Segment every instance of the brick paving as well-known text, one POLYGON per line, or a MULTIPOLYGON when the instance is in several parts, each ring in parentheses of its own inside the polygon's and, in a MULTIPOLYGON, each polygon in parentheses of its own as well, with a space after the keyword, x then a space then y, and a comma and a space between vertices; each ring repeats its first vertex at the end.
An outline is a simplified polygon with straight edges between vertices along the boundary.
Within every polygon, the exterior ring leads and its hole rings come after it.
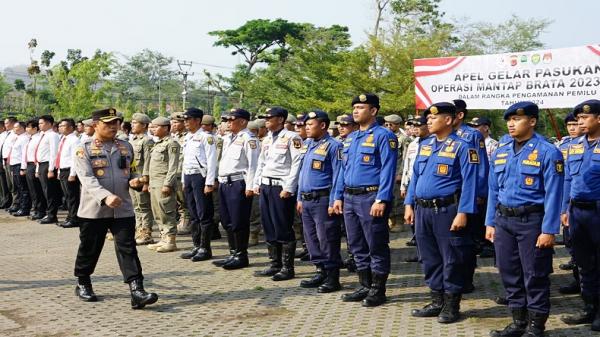
MULTIPOLYGON (((251 274, 267 265, 265 244, 250 248, 251 268, 235 271, 226 271, 207 262, 194 263, 177 258, 181 251, 191 246, 190 236, 178 237, 179 252, 159 254, 140 246, 139 253, 146 279, 146 288, 159 294, 159 303, 140 311, 130 309, 128 287, 122 281, 111 242, 107 242, 92 280, 100 301, 96 303, 84 303, 74 296, 75 279, 72 275, 74 260, 78 244, 78 230, 38 224, 32 221, 16 219, 0 211, 3 248, 0 254, 0 336, 283 336, 487 336, 490 328, 501 328, 510 321, 507 308, 495 304, 491 299, 500 294, 502 289, 498 275, 490 259, 483 260, 475 278, 476 293, 464 296, 461 310, 464 318, 456 324, 440 325, 432 318, 418 319, 410 317, 410 310, 426 304, 428 291, 424 286, 419 264, 400 262, 415 250, 405 246, 408 233, 392 233, 392 274, 388 283, 388 304, 375 308, 362 308, 359 303, 343 303, 338 297, 356 286, 357 276, 342 271, 343 292, 319 295, 316 290, 299 288, 300 279, 311 275, 314 268, 306 262, 297 262, 297 279, 280 282, 255 277, 251 274)), ((557 293, 558 286, 570 280, 568 273, 558 269, 558 264, 567 260, 564 247, 558 247, 554 264, 556 273, 552 277, 552 314, 548 324, 548 336, 592 336, 588 326, 566 326, 558 317, 580 305, 576 295, 564 296, 557 293)), ((213 241, 215 257, 222 257, 227 253, 226 240, 213 241)))

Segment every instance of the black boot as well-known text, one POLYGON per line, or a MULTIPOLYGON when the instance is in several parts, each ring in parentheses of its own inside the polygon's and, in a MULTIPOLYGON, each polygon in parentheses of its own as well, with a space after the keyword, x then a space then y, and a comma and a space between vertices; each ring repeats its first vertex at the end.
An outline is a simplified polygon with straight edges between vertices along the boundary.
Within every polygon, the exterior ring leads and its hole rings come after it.
POLYGON ((184 253, 180 255, 180 258, 185 259, 190 259, 197 254, 197 253, 200 248, 201 247, 194 247, 191 251, 184 253))
POLYGON ((345 262, 346 270, 347 268, 348 272, 352 273, 356 272, 356 264, 353 256, 354 255, 349 252, 348 255, 348 257, 345 262))
POLYGON ((75 289, 75 293, 82 301, 91 302, 96 302, 97 298, 94 292, 91 284, 78 284, 75 289))
POLYGON ((190 259, 194 262, 208 260, 212 258, 211 242, 212 230, 212 226, 208 226, 204 229, 202 229, 201 236, 201 245, 196 254, 190 259))
POLYGON ((386 285, 388 274, 381 274, 373 273, 372 277, 372 281, 371 288, 368 293, 367 297, 362 301, 362 306, 367 307, 373 307, 378 306, 383 304, 388 300, 385 294, 386 290, 386 285))
POLYGON ((499 305, 508 305, 508 301, 506 297, 502 296, 497 296, 494 300, 495 303, 499 305))
POLYGON ((131 294, 131 305, 133 309, 142 309, 147 305, 155 303, 158 299, 158 295, 155 293, 149 293, 144 290, 143 283, 141 279, 130 281, 129 285, 131 294))
POLYGON ((435 317, 439 315, 441 311, 444 304, 444 297, 442 291, 435 291, 431 290, 430 293, 431 303, 427 304, 421 309, 413 309, 410 314, 415 317, 435 317))
POLYGON ((294 267, 294 257, 296 246, 296 241, 286 242, 286 243, 282 244, 283 258, 283 266, 279 272, 272 277, 272 281, 279 281, 288 280, 294 278, 295 274, 294 267))
POLYGON ((218 267, 222 267, 231 261, 236 253, 236 248, 234 234, 231 230, 227 230, 227 237, 230 255, 227 258, 213 261, 212 264, 218 267))
POLYGON ((270 266, 266 269, 259 271, 255 272, 254 276, 264 277, 268 277, 272 276, 276 274, 281 270, 282 266, 282 247, 281 243, 276 242, 272 243, 267 242, 268 253, 270 261, 270 266))
POLYGON ((249 235, 249 230, 242 230, 242 231, 231 233, 233 234, 234 242, 236 249, 235 253, 233 257, 229 262, 222 266, 227 270, 234 270, 244 268, 249 265, 248 255, 247 251, 249 235))
POLYGON ((456 322, 460 317, 460 303, 462 294, 456 294, 444 293, 444 304, 440 313, 438 316, 438 322, 443 324, 447 324, 456 322))
POLYGON ((322 267, 318 266, 315 274, 310 279, 306 280, 302 280, 300 283, 300 287, 305 288, 316 288, 320 286, 326 279, 327 275, 325 271, 322 267))
POLYGON ((581 292, 580 284, 576 281, 574 280, 569 284, 565 286, 561 286, 559 289, 559 293, 564 294, 577 294, 581 292))
POLYGON ((528 337, 544 337, 545 325, 549 315, 545 314, 532 312, 530 310, 529 315, 529 320, 528 325, 525 336, 528 337))
POLYGON ((299 259, 303 261, 306 261, 305 258, 310 258, 309 255, 306 245, 306 243, 302 243, 302 250, 293 254, 295 254, 295 258, 299 259))
POLYGON ((507 326, 502 330, 493 330, 489 333, 491 337, 521 337, 525 333, 528 323, 527 312, 527 308, 512 308, 513 323, 512 323, 507 326))
POLYGON ((561 320, 565 323, 571 325, 591 323, 594 321, 594 318, 598 310, 598 297, 594 296, 581 295, 584 303, 583 309, 571 315, 561 317, 561 320))
POLYGON ((359 283, 361 287, 355 291, 351 293, 342 295, 341 299, 345 302, 357 302, 361 301, 366 298, 368 294, 371 287, 372 279, 371 269, 366 269, 364 270, 357 270, 358 277, 359 279, 359 283))
POLYGON ((213 223, 215 224, 211 225, 211 237, 210 235, 211 240, 218 240, 222 238, 219 228, 219 227, 218 223, 213 223))
POLYGON ((596 297, 596 301, 597 305, 595 315, 591 325, 591 330, 594 331, 600 331, 600 311, 598 307, 600 302, 600 298, 596 297))
POLYGON ((337 291, 341 290, 341 285, 339 281, 340 273, 339 268, 335 268, 326 271, 326 277, 325 282, 318 287, 317 291, 320 293, 328 293, 337 291))

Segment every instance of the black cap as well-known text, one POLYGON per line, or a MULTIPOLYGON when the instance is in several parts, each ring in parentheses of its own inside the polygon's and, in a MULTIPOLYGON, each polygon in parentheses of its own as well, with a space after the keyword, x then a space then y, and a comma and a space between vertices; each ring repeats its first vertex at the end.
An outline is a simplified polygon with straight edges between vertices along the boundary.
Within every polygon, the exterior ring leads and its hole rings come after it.
POLYGON ((109 109, 105 109, 94 111, 92 114, 92 120, 95 121, 110 122, 117 119, 122 120, 122 118, 117 115, 117 113, 116 109, 112 108, 107 108, 109 109))
POLYGON ((538 118, 539 114, 539 110, 538 106, 534 103, 529 101, 522 101, 524 102, 519 102, 512 105, 504 112, 504 120, 508 120, 509 117, 513 115, 528 116, 538 118))
POLYGON ((364 93, 366 94, 361 94, 353 98, 351 106, 353 106, 358 103, 370 104, 371 105, 379 109, 380 107, 379 102, 379 98, 377 95, 370 93, 364 93))
POLYGON ((574 108, 574 116, 577 117, 577 115, 581 113, 592 114, 600 114, 600 100, 594 99, 590 99, 592 100, 587 100, 581 103, 574 108))
POLYGON ((467 125, 474 127, 484 125, 491 126, 491 120, 488 118, 484 116, 480 116, 482 117, 475 117, 471 119, 472 120, 468 122, 467 125))
POLYGON ((576 118, 574 114, 574 112, 570 112, 565 116, 564 123, 567 124, 570 122, 577 122, 576 118))
POLYGON ((430 113, 432 115, 443 114, 449 114, 453 116, 457 115, 456 114, 456 108, 454 104, 446 102, 440 102, 432 105, 425 110, 423 115, 427 117, 430 113))
POLYGON ((409 125, 418 126, 416 127, 422 126, 427 124, 427 119, 425 115, 419 115, 421 116, 417 116, 409 120, 408 123, 409 125))
POLYGON ((286 119, 288 115, 288 111, 284 108, 280 107, 270 107, 272 108, 267 108, 267 109, 263 115, 259 116, 259 118, 284 117, 282 118, 286 119))
POLYGON ((223 116, 222 118, 225 119, 241 118, 243 119, 250 120, 250 114, 247 110, 239 108, 235 108, 237 109, 231 109, 229 113, 228 114, 223 116))
POLYGON ((465 101, 461 99, 455 99, 457 100, 453 100, 453 102, 456 108, 456 112, 467 112, 467 105, 465 101))
POLYGON ((191 107, 187 109, 183 115, 184 118, 202 118, 204 114, 202 110, 194 107, 191 107))
POLYGON ((311 119, 317 119, 317 118, 322 120, 329 121, 329 117, 327 113, 321 110, 313 110, 305 115, 303 119, 303 122, 305 122, 311 119))
POLYGON ((347 125, 356 124, 351 114, 345 114, 337 117, 336 120, 335 124, 342 125, 347 125))

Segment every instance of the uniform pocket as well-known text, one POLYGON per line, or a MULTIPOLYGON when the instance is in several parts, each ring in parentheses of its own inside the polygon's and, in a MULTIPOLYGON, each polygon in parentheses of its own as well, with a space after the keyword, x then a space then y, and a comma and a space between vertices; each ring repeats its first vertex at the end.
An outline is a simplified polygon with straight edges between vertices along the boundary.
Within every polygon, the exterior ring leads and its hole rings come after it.
POLYGON ((373 147, 361 147, 360 150, 360 162, 362 165, 373 166, 375 163, 375 148, 373 147))
POLYGON ((576 160, 568 160, 567 163, 569 169, 569 173, 572 175, 578 175, 582 165, 583 160, 581 159, 583 158, 579 158, 576 160))
POLYGON ((448 263, 455 264, 462 264, 466 262, 467 255, 472 248, 472 242, 470 238, 464 237, 451 237, 448 239, 450 244, 449 249, 448 263))
POLYGON ((437 157, 434 164, 435 164, 434 174, 435 176, 444 177, 451 177, 453 173, 454 160, 449 158, 439 157, 437 157))
POLYGON ((528 165, 522 165, 520 172, 521 173, 520 177, 519 186, 525 189, 533 190, 537 190, 541 189, 542 184, 541 183, 541 175, 540 177, 541 168, 536 166, 528 165))
POLYGON ((553 272, 552 261, 552 257, 554 253, 553 248, 535 248, 534 255, 534 265, 533 276, 538 277, 546 277, 553 272))

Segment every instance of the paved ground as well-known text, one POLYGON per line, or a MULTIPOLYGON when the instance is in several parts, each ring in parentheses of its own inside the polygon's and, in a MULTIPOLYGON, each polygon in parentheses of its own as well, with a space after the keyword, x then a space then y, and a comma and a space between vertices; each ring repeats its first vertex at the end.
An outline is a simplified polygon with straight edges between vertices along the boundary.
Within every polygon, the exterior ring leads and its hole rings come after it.
MULTIPOLYGON (((98 303, 83 303, 74 296, 73 264, 78 242, 78 230, 38 224, 27 220, 16 220, 0 210, 3 243, 0 258, 0 336, 466 336, 487 336, 490 328, 502 327, 509 322, 507 309, 489 300, 502 291, 497 273, 488 260, 484 260, 476 275, 475 284, 478 291, 465 297, 462 305, 463 321, 443 327, 432 319, 415 319, 410 316, 410 310, 426 303, 427 293, 418 264, 400 262, 413 251, 404 245, 407 233, 393 233, 392 242, 393 273, 388 284, 389 303, 381 307, 368 309, 354 303, 344 303, 339 300, 341 293, 351 290, 356 284, 356 276, 343 271, 342 276, 344 291, 330 294, 318 294, 313 290, 297 287, 301 278, 311 275, 313 268, 305 263, 297 264, 297 279, 277 283, 252 276, 252 271, 264 268, 267 262, 265 245, 251 248, 251 268, 237 271, 226 271, 207 262, 192 263, 178 258, 179 252, 158 255, 142 246, 139 251, 146 278, 145 287, 160 294, 159 302, 143 311, 130 310, 127 286, 122 282, 111 241, 107 243, 93 279, 96 293, 102 297, 98 303)), ((560 247, 557 252, 552 290, 552 315, 548 324, 550 336, 591 336, 587 326, 569 327, 558 320, 559 316, 579 305, 578 297, 558 295, 557 287, 568 280, 567 273, 557 270, 558 263, 566 261, 564 248, 560 247)), ((214 242, 216 256, 221 257, 227 252, 225 239, 214 242)), ((178 242, 180 249, 190 247, 190 237, 182 236, 178 242)))

